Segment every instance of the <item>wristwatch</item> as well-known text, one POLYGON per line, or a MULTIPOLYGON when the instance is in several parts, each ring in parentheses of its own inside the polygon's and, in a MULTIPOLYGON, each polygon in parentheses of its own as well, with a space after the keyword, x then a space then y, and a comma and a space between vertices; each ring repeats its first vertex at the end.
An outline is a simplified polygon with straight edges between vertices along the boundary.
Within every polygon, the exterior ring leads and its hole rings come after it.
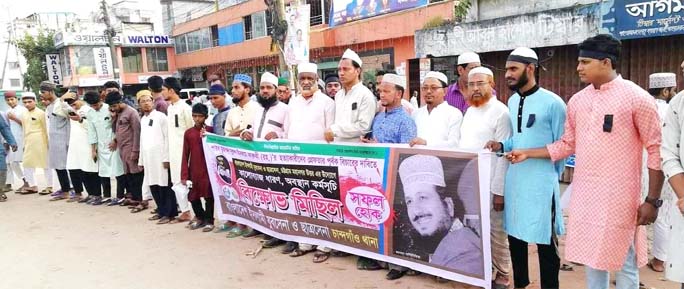
POLYGON ((652 205, 656 208, 660 208, 662 205, 663 204, 663 200, 659 199, 652 198, 648 197, 647 196, 644 202, 652 205))

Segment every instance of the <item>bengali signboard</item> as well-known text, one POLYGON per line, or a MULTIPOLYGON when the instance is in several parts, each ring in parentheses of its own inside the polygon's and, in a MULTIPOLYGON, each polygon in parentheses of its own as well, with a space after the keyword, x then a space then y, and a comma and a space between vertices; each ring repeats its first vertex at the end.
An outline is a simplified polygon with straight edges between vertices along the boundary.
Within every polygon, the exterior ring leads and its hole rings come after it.
POLYGON ((650 1, 636 0, 616 0, 614 3, 616 22, 614 34, 619 38, 628 39, 661 36, 680 34, 684 33, 684 5, 681 0, 654 0, 650 1))
POLYGON ((246 142, 239 139, 208 135, 205 141, 205 154, 219 218, 245 224, 267 234, 281 239, 319 245, 408 267, 431 274, 489 289, 491 278, 491 258, 489 232, 489 215, 489 194, 479 192, 489 192, 489 165, 490 155, 398 147, 338 145, 317 143, 263 142, 246 142))
POLYGON ((114 74, 113 73, 113 67, 111 55, 111 51, 109 47, 97 47, 93 49, 93 54, 95 61, 96 73, 99 78, 112 78, 114 74))
POLYGON ((63 81, 60 60, 60 54, 46 54, 46 63, 48 75, 48 79, 56 85, 60 86, 63 85, 63 81))
POLYGON ((332 0, 331 13, 329 21, 329 26, 332 27, 349 22, 381 15, 403 10, 413 8, 424 6, 428 4, 428 0, 332 0))
POLYGON ((309 62, 309 41, 310 5, 306 4, 307 5, 292 6, 288 8, 286 14, 288 25, 287 35, 286 35, 284 52, 286 63, 289 65, 296 65, 300 63, 304 63, 309 62))

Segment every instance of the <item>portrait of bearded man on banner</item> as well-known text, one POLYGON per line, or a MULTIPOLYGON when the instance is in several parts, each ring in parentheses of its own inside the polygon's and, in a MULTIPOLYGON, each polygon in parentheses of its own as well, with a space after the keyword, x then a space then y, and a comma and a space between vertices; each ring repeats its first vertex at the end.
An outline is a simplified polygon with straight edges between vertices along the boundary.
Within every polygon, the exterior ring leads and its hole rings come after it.
MULTIPOLYGON (((465 203, 463 199, 455 189, 465 166, 468 162, 468 159, 444 158, 428 155, 411 155, 401 157, 398 171, 399 179, 396 185, 394 206, 397 216, 393 230, 393 244, 392 252, 396 255, 415 260, 419 260, 434 265, 442 266, 451 271, 474 276, 483 276, 484 272, 482 245, 482 240, 477 229, 464 225, 464 215, 471 213, 465 208, 473 206, 465 203), (460 167, 460 171, 457 175, 450 172, 454 169, 449 170, 449 184, 445 180, 445 171, 443 162, 452 167, 460 167)), ((479 199, 471 198, 465 198, 465 202, 474 202, 479 205, 479 199)))
POLYGON ((217 170, 222 180, 229 185, 232 184, 232 178, 231 174, 230 165, 226 157, 221 155, 220 155, 216 157, 217 161, 217 170))

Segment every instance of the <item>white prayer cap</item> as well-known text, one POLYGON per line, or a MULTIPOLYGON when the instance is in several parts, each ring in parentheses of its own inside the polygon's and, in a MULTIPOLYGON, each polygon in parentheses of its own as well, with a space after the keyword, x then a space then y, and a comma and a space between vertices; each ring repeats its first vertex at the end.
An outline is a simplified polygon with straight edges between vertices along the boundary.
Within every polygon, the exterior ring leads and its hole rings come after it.
POLYGON ((425 79, 423 82, 429 78, 434 78, 443 82, 446 84, 449 84, 448 79, 446 75, 440 72, 431 71, 426 74, 425 79))
POLYGON ((405 89, 406 87, 405 78, 396 74, 387 73, 389 74, 383 74, 382 82, 385 82, 393 84, 401 87, 405 89))
POLYGON ((469 77, 476 74, 484 74, 492 77, 494 76, 492 71, 488 68, 484 67, 477 67, 472 69, 471 69, 468 76, 469 77))
POLYGON ((507 61, 512 61, 521 63, 526 64, 533 64, 537 65, 538 63, 538 57, 536 53, 532 49, 525 47, 520 47, 516 49, 509 55, 507 61))
POLYGON ((481 61, 479 55, 473 52, 465 52, 458 56, 457 63, 459 65, 471 63, 480 63, 481 61))
POLYGON ((430 185, 434 185, 442 187, 446 186, 444 178, 444 172, 441 160, 437 156, 421 155, 413 155, 403 160, 399 166, 398 170, 401 181, 404 188, 411 186, 430 185))
POLYGON ((266 83, 272 84, 272 85, 277 87, 278 85, 278 78, 274 75, 269 72, 264 72, 261 77, 260 85, 262 85, 266 83))
POLYGON ((649 76, 649 89, 662 88, 668 88, 677 86, 676 77, 676 73, 654 73, 649 76))
POLYGON ((302 63, 298 65, 298 72, 299 74, 304 73, 312 73, 317 74, 318 69, 316 64, 312 63, 302 63))
POLYGON ((364 65, 361 59, 358 55, 357 53, 350 49, 347 49, 342 56, 342 59, 349 59, 355 62, 360 66, 364 65))

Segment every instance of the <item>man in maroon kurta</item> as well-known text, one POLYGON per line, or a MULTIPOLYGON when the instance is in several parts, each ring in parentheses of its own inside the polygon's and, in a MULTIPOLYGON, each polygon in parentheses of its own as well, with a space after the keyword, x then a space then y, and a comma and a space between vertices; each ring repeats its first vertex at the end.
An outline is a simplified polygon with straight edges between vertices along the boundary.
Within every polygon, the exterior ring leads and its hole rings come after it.
MULTIPOLYGON (((118 91, 114 91, 107 94, 105 102, 109 105, 109 110, 116 113, 115 137, 114 142, 118 150, 124 166, 124 173, 123 178, 126 191, 131 194, 133 203, 137 206, 142 200, 142 186, 144 174, 142 169, 138 164, 140 148, 140 117, 136 110, 124 103, 121 95, 118 91)), ((147 208, 143 205, 133 208, 132 213, 137 213, 147 208)))
POLYGON ((192 106, 192 115, 195 125, 184 132, 183 152, 181 162, 181 182, 189 187, 189 191, 188 200, 190 201, 197 220, 189 226, 193 230, 203 227, 203 232, 211 232, 214 228, 214 202, 206 164, 202 141, 203 130, 207 132, 213 132, 213 128, 204 125, 206 119, 208 115, 208 109, 206 105, 199 103, 192 106), (203 209, 201 198, 204 198, 205 204, 203 209))

